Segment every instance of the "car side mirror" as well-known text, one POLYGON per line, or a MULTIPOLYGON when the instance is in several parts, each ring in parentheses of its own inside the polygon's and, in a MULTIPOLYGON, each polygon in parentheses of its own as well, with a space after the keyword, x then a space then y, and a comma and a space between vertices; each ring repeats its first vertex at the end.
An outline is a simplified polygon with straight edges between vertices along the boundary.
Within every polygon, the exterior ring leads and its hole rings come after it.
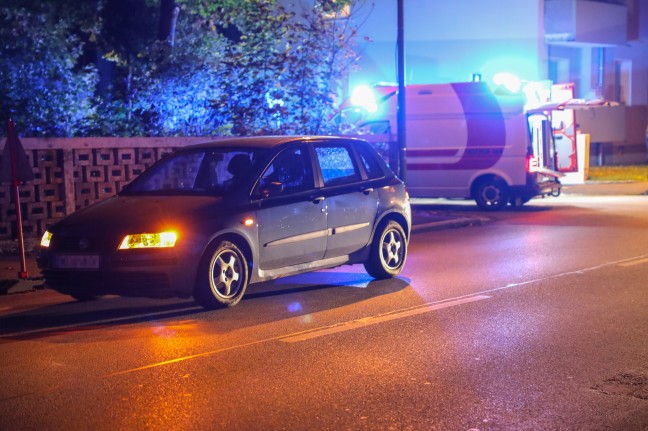
POLYGON ((270 197, 275 196, 279 194, 283 191, 283 184, 280 182, 272 182, 265 185, 260 189, 260 194, 263 199, 266 199, 270 197))

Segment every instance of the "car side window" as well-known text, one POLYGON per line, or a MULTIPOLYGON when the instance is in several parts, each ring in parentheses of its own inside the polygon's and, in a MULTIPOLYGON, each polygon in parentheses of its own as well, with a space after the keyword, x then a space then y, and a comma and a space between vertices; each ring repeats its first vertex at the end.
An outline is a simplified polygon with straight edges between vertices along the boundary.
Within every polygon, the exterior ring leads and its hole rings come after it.
POLYGON ((259 195, 275 195, 279 194, 283 195, 308 190, 314 188, 313 175, 309 158, 305 148, 300 147, 283 150, 273 161, 263 174, 257 189, 259 195))
POLYGON ((363 145, 359 145, 355 148, 358 150, 359 155, 366 172, 369 179, 374 179, 382 177, 385 175, 384 172, 374 154, 372 154, 370 150, 367 146, 363 145))
POLYGON ((352 183, 361 180, 360 174, 347 147, 343 145, 317 145, 315 149, 323 180, 325 186, 332 186, 352 183))

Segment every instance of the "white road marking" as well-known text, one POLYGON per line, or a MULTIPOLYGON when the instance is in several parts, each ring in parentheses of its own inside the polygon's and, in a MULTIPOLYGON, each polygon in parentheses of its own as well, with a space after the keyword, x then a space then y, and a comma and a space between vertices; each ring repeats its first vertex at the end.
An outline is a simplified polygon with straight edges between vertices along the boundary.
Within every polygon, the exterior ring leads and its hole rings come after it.
POLYGON ((626 267, 628 267, 641 264, 648 263, 648 258, 642 258, 636 259, 638 258, 633 258, 633 260, 628 261, 621 263, 619 263, 619 266, 626 267))
POLYGON ((357 329, 368 326, 416 315, 431 312, 437 310, 486 299, 490 298, 490 296, 484 295, 479 295, 438 303, 426 304, 409 309, 372 316, 327 327, 323 327, 286 336, 279 340, 287 343, 295 343, 323 336, 342 332, 357 329))
POLYGON ((103 377, 111 377, 123 375, 176 363, 197 358, 210 356, 224 352, 252 346, 255 345, 275 341, 281 341, 291 343, 302 341, 312 338, 353 329, 405 317, 424 313, 436 310, 490 298, 490 296, 482 295, 467 295, 462 297, 441 301, 429 303, 405 309, 374 316, 370 316, 365 318, 332 326, 316 328, 312 330, 278 336, 226 347, 219 349, 188 356, 176 358, 164 361, 126 370, 114 372, 106 375, 103 377), (358 322, 365 322, 361 324, 358 322))

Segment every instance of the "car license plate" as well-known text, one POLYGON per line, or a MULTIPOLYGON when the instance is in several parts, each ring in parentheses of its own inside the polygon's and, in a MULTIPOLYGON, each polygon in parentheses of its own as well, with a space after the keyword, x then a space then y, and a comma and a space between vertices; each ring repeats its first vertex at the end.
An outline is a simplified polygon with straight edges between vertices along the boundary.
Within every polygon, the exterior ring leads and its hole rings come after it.
POLYGON ((77 255, 61 254, 54 257, 53 267, 61 269, 99 269, 100 257, 97 255, 77 255))

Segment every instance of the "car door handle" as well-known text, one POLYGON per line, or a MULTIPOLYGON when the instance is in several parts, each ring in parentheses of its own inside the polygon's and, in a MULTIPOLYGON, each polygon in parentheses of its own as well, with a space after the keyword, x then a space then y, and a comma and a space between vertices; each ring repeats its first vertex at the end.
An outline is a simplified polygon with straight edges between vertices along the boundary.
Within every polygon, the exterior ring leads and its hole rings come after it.
POLYGON ((323 196, 318 196, 320 197, 316 197, 312 198, 312 203, 314 204, 318 204, 324 201, 325 197, 323 196))
POLYGON ((363 194, 367 195, 374 191, 374 188, 369 187, 367 188, 362 189, 362 193, 365 193, 363 194))

